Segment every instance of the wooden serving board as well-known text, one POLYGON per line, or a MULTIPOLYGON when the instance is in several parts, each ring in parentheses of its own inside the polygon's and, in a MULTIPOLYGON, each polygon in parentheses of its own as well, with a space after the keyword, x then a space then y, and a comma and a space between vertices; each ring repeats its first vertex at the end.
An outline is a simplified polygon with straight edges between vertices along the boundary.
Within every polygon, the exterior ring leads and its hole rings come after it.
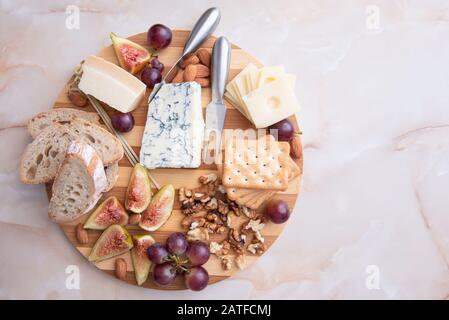
MULTIPOLYGON (((181 187, 194 188, 199 186, 198 177, 205 174, 216 171, 216 165, 203 165, 197 169, 160 169, 152 170, 151 173, 160 185, 173 184, 177 191, 181 187)), ((148 233, 152 235, 156 241, 164 243, 167 237, 173 232, 184 231, 181 226, 181 221, 184 216, 180 210, 180 204, 176 195, 176 199, 173 212, 170 218, 159 230, 149 233, 134 225, 125 226, 131 234, 141 234, 148 233)), ((159 59, 165 66, 164 70, 168 70, 181 54, 190 30, 174 30, 171 45, 158 53, 159 59)), ((133 113, 135 120, 135 126, 131 132, 124 135, 138 156, 147 115, 147 97, 133 113)), ((89 240, 88 244, 82 245, 77 242, 75 231, 76 224, 84 222, 88 214, 71 223, 60 226, 69 240, 84 257, 88 256, 101 231, 88 230, 89 240)), ((124 157, 119 163, 120 169, 118 181, 112 190, 104 194, 99 203, 110 195, 115 195, 123 204, 127 185, 132 169, 131 163, 124 157)), ((229 80, 236 76, 250 61, 261 68, 261 63, 236 45, 232 45, 232 55, 229 74, 229 80)), ((231 271, 223 271, 219 258, 212 254, 210 259, 205 266, 210 276, 210 284, 223 280, 231 276, 240 270, 234 265, 231 271)), ((225 123, 225 129, 246 129, 254 126, 238 111, 226 102, 228 108, 225 123)), ((291 182, 287 190, 274 196, 285 200, 292 212, 299 191, 300 183, 299 177, 291 182)), ((284 229, 285 224, 278 225, 268 222, 266 226, 262 231, 268 249, 284 229)), ((90 105, 82 108, 76 107, 67 98, 68 83, 54 102, 54 108, 65 107, 70 107, 88 111, 95 111, 90 105)), ((150 274, 149 278, 142 287, 170 290, 186 289, 182 277, 178 276, 172 285, 162 288, 154 284, 150 274)), ((129 252, 118 257, 123 257, 127 262, 127 271, 126 282, 137 285, 134 274, 129 252)), ((116 257, 96 264, 97 268, 110 274, 114 275, 114 265, 116 257)), ((118 64, 113 48, 109 46, 101 51, 97 55, 114 63, 118 64)), ((202 88, 203 115, 205 115, 205 109, 211 98, 211 88, 202 88)), ((129 37, 129 39, 147 48, 146 32, 129 37)), ((201 47, 211 50, 216 38, 211 36, 201 47)), ((245 267, 250 266, 258 257, 247 253, 245 267)), ((227 236, 211 234, 211 241, 221 241, 227 236)), ((290 119, 298 129, 296 118, 293 115, 290 119)), ((51 189, 51 184, 47 184, 47 193, 50 197, 51 189)), ((106 110, 110 115, 115 111, 107 106, 106 110)), ((298 165, 302 166, 302 161, 297 160, 298 165)), ((148 98, 150 90, 146 90, 148 98)), ((258 209, 262 211, 263 207, 258 209)))

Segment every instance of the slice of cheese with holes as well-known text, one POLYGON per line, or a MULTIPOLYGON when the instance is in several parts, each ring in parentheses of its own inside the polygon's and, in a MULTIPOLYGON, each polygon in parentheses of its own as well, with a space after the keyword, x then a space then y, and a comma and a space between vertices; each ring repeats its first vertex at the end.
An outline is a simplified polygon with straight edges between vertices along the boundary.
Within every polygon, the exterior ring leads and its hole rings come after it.
POLYGON ((132 111, 138 106, 145 94, 146 86, 143 82, 120 67, 110 62, 96 56, 90 56, 85 61, 82 66, 83 73, 79 83, 79 89, 86 94, 92 96, 119 111, 125 113, 132 111))
POLYGON ((259 88, 269 83, 278 79, 284 75, 285 74, 285 70, 283 66, 273 66, 271 67, 267 67, 261 68, 259 74, 258 79, 257 88, 259 88))
POLYGON ((233 85, 242 81, 244 75, 249 72, 253 72, 259 69, 254 65, 255 64, 249 63, 242 71, 229 82, 226 86, 226 90, 230 90, 228 88, 233 85))
POLYGON ((243 98, 249 113, 253 120, 254 125, 258 128, 264 128, 288 117, 299 111, 300 107, 296 97, 291 87, 285 79, 281 78, 253 91, 243 98))

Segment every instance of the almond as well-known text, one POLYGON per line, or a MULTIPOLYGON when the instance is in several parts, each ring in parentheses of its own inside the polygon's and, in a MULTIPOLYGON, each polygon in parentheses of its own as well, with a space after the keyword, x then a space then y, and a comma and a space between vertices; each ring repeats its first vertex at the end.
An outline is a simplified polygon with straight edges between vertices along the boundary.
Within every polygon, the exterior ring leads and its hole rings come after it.
POLYGON ((136 214, 131 214, 129 219, 128 223, 132 225, 138 224, 140 222, 141 216, 140 214, 134 213, 136 214))
POLYGON ((172 83, 178 83, 183 82, 184 78, 183 76, 184 72, 183 70, 178 70, 177 74, 176 75, 172 80, 172 83))
POLYGON ((295 159, 300 159, 302 156, 302 148, 300 136, 297 134, 296 133, 290 142, 290 155, 295 159))
POLYGON ((118 279, 125 280, 126 278, 127 269, 127 265, 126 261, 122 258, 117 258, 115 261, 115 274, 118 279))
POLYGON ((195 65, 199 63, 199 59, 195 54, 191 54, 184 58, 181 64, 182 69, 183 68, 186 68, 188 65, 193 64, 195 65))
POLYGON ((198 83, 201 87, 206 88, 210 86, 210 82, 209 78, 195 78, 195 80, 194 81, 198 83))
POLYGON ((208 67, 210 67, 211 61, 211 56, 210 52, 206 49, 202 48, 203 49, 199 49, 196 54, 197 54, 198 57, 200 62, 204 65, 208 67))
POLYGON ((83 223, 82 225, 81 223, 76 226, 76 235, 77 239, 80 244, 87 244, 89 241, 88 236, 88 232, 83 227, 83 223))
POLYGON ((210 73, 210 71, 209 67, 200 64, 196 66, 197 71, 196 76, 198 78, 204 78, 209 77, 210 73))
POLYGON ((82 107, 86 106, 87 102, 87 97, 80 92, 81 91, 69 90, 68 95, 69 100, 76 106, 81 107, 82 107))
POLYGON ((184 73, 183 77, 185 82, 194 81, 197 76, 197 65, 191 64, 189 65, 188 65, 184 71, 184 73))

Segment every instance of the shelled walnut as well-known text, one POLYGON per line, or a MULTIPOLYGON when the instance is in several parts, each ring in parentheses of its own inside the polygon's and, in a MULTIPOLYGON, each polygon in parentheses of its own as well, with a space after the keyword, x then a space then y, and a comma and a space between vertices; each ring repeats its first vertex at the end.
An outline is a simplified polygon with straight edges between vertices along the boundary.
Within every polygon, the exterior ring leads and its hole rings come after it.
POLYGON ((248 208, 244 206, 243 207, 239 207, 241 208, 241 213, 242 211, 244 215, 251 219, 254 219, 257 215, 257 214, 256 210, 248 208))
POLYGON ((242 253, 245 245, 246 239, 246 235, 240 234, 240 233, 237 229, 231 228, 228 235, 228 240, 233 250, 238 253, 242 253))
POLYGON ((212 173, 204 176, 200 176, 199 180, 202 185, 198 188, 193 189, 183 188, 185 187, 180 188, 178 194, 178 198, 181 203, 181 211, 185 214, 189 215, 190 214, 198 213, 203 210, 209 211, 214 210, 218 207, 218 201, 215 197, 216 190, 219 184, 216 174, 212 173))
POLYGON ((238 255, 235 259, 235 262, 237 266, 240 270, 243 270, 246 264, 246 256, 243 254, 238 255))
POLYGON ((209 240, 209 233, 207 229, 202 227, 198 227, 194 229, 187 232, 187 240, 190 241, 202 241, 204 242, 209 240))
POLYGON ((232 268, 234 257, 230 255, 226 255, 226 256, 219 257, 221 258, 221 262, 222 268, 226 271, 228 271, 232 269, 232 268))
POLYGON ((244 268, 246 261, 244 252, 248 251, 253 254, 262 254, 266 249, 261 231, 265 225, 265 220, 263 216, 258 216, 256 211, 239 205, 226 197, 226 193, 220 191, 221 182, 215 173, 210 174, 199 177, 200 186, 194 189, 180 188, 179 193, 179 199, 182 211, 186 216, 181 223, 182 227, 187 230, 187 239, 190 241, 198 240, 203 241, 209 241, 209 234, 222 234, 227 233, 227 238, 220 243, 211 241, 209 245, 211 254, 215 254, 220 259, 223 270, 231 270, 234 264, 240 269, 244 268))
POLYGON ((227 215, 230 211, 229 204, 221 200, 218 200, 218 204, 217 209, 218 212, 223 215, 227 215))
POLYGON ((260 255, 264 253, 266 249, 266 247, 263 243, 259 242, 255 242, 257 243, 252 243, 248 245, 247 250, 248 251, 253 254, 256 255, 260 255))
POLYGON ((195 229, 195 228, 204 226, 204 225, 206 221, 203 217, 193 216, 186 216, 181 222, 182 227, 188 229, 195 229))

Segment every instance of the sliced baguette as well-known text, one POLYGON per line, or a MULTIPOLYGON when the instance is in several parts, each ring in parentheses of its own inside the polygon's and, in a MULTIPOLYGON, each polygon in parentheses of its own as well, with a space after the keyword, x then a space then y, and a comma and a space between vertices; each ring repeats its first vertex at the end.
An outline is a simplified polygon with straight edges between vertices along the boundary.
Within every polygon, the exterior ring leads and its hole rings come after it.
POLYGON ((93 147, 84 142, 78 141, 74 141, 69 145, 61 167, 58 172, 52 187, 52 195, 49 206, 49 215, 50 219, 58 223, 67 223, 73 221, 93 208, 106 188, 108 184, 103 164, 101 159, 93 147))
POLYGON ((33 139, 41 132, 46 128, 50 126, 54 123, 62 124, 73 121, 75 119, 83 119, 90 122, 100 126, 99 118, 98 114, 93 112, 88 112, 71 108, 56 108, 49 111, 40 113, 33 117, 28 123, 28 130, 33 139))
POLYGON ((20 175, 22 182, 29 184, 35 184, 48 182, 54 179, 59 168, 64 158, 66 150, 72 141, 79 140, 89 144, 96 150, 105 166, 118 161, 123 157, 123 148, 118 139, 106 130, 85 120, 80 119, 76 119, 63 125, 54 123, 42 131, 33 142, 29 144, 25 150, 20 167, 20 175))

